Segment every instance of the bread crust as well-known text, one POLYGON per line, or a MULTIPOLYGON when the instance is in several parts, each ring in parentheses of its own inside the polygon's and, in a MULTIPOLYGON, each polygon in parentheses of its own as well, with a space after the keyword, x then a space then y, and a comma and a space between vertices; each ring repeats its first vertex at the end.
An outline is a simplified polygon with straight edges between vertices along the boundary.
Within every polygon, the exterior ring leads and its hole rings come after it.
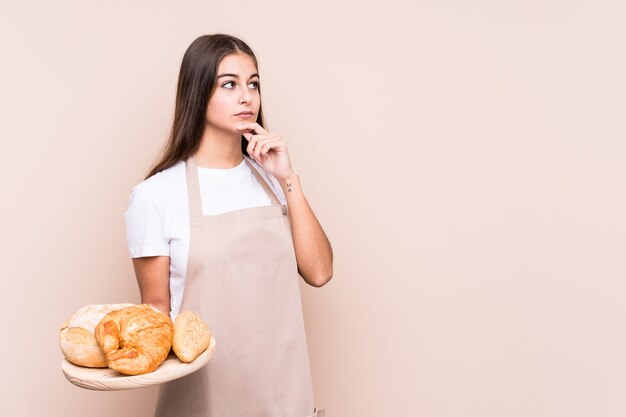
POLYGON ((125 304, 110 304, 88 305, 76 311, 73 315, 66 319, 60 329, 59 341, 61 349, 66 359, 70 362, 79 366, 92 367, 107 367, 107 361, 96 340, 94 334, 95 328, 98 322, 108 313, 131 305, 127 303, 125 304))
POLYGON ((171 348, 174 331, 173 324, 169 316, 146 304, 122 308, 107 314, 97 325, 95 331, 96 340, 106 358, 109 368, 128 375, 138 375, 152 372, 166 359, 171 348))
POLYGON ((185 363, 189 363, 196 359, 199 355, 207 349, 209 345, 211 337, 211 333, 207 325, 196 313, 189 311, 182 311, 176 318, 174 326, 174 330, 173 349, 178 358, 185 363))

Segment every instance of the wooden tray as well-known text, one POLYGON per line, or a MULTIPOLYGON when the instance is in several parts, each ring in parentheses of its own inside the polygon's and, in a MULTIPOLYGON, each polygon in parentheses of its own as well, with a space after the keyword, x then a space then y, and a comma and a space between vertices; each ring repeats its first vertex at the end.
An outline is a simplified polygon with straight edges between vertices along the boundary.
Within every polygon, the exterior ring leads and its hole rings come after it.
POLYGON ((78 366, 71 363, 64 358, 61 364, 62 371, 67 379, 73 384, 82 388, 94 390, 106 391, 125 390, 145 387, 153 385, 160 384, 180 378, 196 371, 207 364, 212 357, 215 350, 216 343, 214 338, 211 339, 209 347, 192 362, 188 364, 180 361, 172 351, 164 362, 153 372, 145 374, 132 376, 122 374, 109 368, 91 368, 78 366))

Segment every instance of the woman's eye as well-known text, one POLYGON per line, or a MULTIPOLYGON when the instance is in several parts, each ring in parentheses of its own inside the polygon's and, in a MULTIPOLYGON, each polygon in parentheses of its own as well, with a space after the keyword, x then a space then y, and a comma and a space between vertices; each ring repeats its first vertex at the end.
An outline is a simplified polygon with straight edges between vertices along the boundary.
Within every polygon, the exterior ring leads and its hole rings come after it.
MULTIPOLYGON (((222 83, 222 87, 228 88, 230 89, 234 88, 235 82, 233 81, 228 81, 223 84, 222 83)), ((248 85, 252 88, 257 89, 259 84, 258 82, 250 82, 248 85)))

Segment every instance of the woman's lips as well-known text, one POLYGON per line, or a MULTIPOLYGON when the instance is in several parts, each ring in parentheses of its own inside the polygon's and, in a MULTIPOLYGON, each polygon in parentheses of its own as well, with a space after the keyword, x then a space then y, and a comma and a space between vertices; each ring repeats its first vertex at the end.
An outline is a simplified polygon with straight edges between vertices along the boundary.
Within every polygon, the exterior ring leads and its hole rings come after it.
POLYGON ((243 112, 235 115, 236 117, 245 118, 250 118, 254 116, 254 114, 252 113, 247 112, 243 112))

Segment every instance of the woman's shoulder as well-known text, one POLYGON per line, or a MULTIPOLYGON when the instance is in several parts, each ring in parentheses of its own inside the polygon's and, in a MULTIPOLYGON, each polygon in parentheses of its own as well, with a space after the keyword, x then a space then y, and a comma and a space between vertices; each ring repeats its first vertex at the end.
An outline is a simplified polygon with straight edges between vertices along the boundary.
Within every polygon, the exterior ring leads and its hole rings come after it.
POLYGON ((131 191, 131 198, 135 197, 152 198, 160 205, 173 198, 177 198, 182 193, 186 193, 185 161, 179 161, 171 167, 163 170, 142 181, 134 186, 131 191))
POLYGON ((140 182, 133 187, 129 199, 128 206, 124 214, 130 253, 133 258, 147 256, 164 256, 170 253, 169 248, 169 240, 173 234, 177 233, 175 218, 185 218, 179 215, 187 210, 181 207, 186 203, 186 186, 184 171, 184 163, 182 161, 140 182))
POLYGON ((185 161, 179 161, 174 165, 155 174, 135 185, 133 188, 144 188, 157 189, 171 187, 179 184, 181 180, 185 180, 185 161))

